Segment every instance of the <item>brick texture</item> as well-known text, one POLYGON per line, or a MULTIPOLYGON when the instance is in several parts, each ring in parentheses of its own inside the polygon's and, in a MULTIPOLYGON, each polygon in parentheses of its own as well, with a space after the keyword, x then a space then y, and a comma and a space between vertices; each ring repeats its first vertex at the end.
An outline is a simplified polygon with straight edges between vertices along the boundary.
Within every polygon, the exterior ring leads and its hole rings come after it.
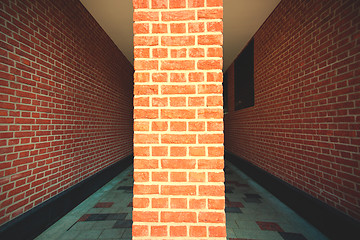
POLYGON ((315 0, 307 1, 283 0, 254 36, 255 52, 255 106, 234 112, 234 70, 232 65, 228 70, 229 113, 225 115, 225 145, 227 150, 245 159, 307 193, 335 208, 355 218, 360 219, 360 95, 359 77, 360 73, 360 1, 319 1, 315 0))
POLYGON ((134 51, 135 55, 134 94, 134 181, 133 239, 226 239, 224 203, 223 140, 222 81, 222 0, 213 1, 175 0, 134 0, 134 51))
POLYGON ((0 5, 0 178, 0 225, 29 210, 66 189, 132 153, 132 95, 133 67, 78 0, 59 1, 37 0, 1 0, 0 5))

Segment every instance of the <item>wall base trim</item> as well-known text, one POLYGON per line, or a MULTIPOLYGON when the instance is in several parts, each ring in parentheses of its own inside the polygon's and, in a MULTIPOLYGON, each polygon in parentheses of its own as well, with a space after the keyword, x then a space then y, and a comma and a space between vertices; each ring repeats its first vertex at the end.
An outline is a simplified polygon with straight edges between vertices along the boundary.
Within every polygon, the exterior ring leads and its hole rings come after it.
POLYGON ((225 159, 233 164, 267 190, 302 217, 317 228, 330 239, 354 239, 355 236, 360 236, 360 222, 306 193, 296 188, 282 180, 270 174, 264 170, 230 152, 225 151, 225 159))
POLYGON ((133 154, 126 157, 75 185, 44 202, 23 214, 19 216, 0 227, 0 239, 22 240, 29 239, 33 239, 66 214, 88 197, 99 189, 121 172, 129 166, 130 166, 133 160, 133 154))

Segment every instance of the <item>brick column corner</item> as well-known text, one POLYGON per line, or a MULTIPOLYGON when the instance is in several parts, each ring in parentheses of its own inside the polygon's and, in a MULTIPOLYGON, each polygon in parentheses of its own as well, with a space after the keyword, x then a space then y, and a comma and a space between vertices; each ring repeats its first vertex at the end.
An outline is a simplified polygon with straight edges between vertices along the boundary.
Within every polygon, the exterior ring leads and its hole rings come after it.
POLYGON ((223 0, 133 0, 134 10, 134 107, 134 186, 132 239, 226 239, 225 214, 224 210, 225 206, 223 130, 222 73, 222 45, 223 39, 222 30, 223 0))

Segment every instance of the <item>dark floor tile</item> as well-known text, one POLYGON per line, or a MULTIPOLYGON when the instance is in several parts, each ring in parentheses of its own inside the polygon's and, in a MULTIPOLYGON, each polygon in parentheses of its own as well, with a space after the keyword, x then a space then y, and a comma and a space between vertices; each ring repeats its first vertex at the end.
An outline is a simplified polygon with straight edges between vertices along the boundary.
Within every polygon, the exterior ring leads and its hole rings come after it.
POLYGON ((102 221, 106 220, 109 214, 90 214, 90 215, 87 219, 86 221, 102 221))
POLYGON ((108 215, 106 219, 107 220, 124 220, 128 214, 126 213, 114 213, 110 214, 106 214, 108 215))
POLYGON ((132 226, 132 220, 119 220, 114 224, 113 228, 131 228, 132 226))
POLYGON ((85 221, 89 218, 91 214, 85 214, 81 217, 80 218, 78 221, 78 222, 85 221))
POLYGON ((258 194, 251 194, 245 193, 246 198, 263 198, 258 194))
POLYGON ((259 226, 261 230, 273 231, 284 232, 282 228, 276 223, 272 222, 266 222, 258 221, 256 222, 258 226, 259 226))
POLYGON ((229 180, 225 182, 225 186, 226 184, 230 185, 234 185, 238 187, 249 187, 249 185, 247 184, 240 183, 239 181, 229 180))
POLYGON ((242 213, 241 209, 237 207, 225 207, 225 212, 228 213, 242 213))
POLYGON ((233 187, 225 186, 225 193, 233 193, 233 189, 235 189, 233 187))
POLYGON ((257 240, 255 239, 249 239, 245 238, 247 239, 243 238, 229 238, 229 240, 257 240))
POLYGON ((262 203, 262 201, 258 198, 243 198, 245 202, 250 203, 262 203))
POLYGON ((131 186, 121 186, 116 189, 118 190, 124 190, 126 194, 127 193, 132 193, 133 191, 133 187, 131 186))
POLYGON ((115 203, 113 202, 99 202, 93 207, 96 208, 109 208, 115 203))
POLYGON ((302 234, 298 233, 283 232, 279 232, 279 233, 284 240, 307 240, 302 234))
POLYGON ((131 186, 120 186, 116 189, 119 190, 131 190, 134 188, 131 186))
POLYGON ((237 181, 229 180, 224 182, 226 183, 224 184, 229 184, 236 185, 239 183, 237 181))
POLYGON ((229 207, 231 207, 244 208, 244 205, 240 202, 229 202, 225 204, 229 207))

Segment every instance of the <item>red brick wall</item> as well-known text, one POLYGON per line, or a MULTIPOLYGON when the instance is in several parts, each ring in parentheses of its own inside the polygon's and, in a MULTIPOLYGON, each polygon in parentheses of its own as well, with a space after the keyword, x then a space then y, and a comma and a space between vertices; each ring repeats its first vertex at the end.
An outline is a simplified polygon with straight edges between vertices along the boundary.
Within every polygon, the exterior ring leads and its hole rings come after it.
MULTIPOLYGON (((227 150, 247 160, 281 179, 355 218, 360 219, 360 155, 359 151, 360 135, 360 1, 318 0, 301 1, 293 0, 283 0, 255 35, 255 107, 234 111, 233 104, 225 118, 225 145, 227 150)), ((233 80, 229 79, 229 92, 234 90, 230 84, 233 80)), ((228 103, 234 102, 233 94, 228 103)), ((233 65, 228 70, 232 75, 233 65)))
POLYGON ((78 0, 54 1, 45 0, 11 1, 0 1, 0 137, 0 224, 8 221, 126 156, 132 153, 132 79, 133 69, 131 65, 78 0))
POLYGON ((135 72, 134 83, 134 168, 133 239, 175 239, 173 237, 197 239, 226 239, 223 158, 222 61, 222 0, 134 0, 134 35, 135 72))

